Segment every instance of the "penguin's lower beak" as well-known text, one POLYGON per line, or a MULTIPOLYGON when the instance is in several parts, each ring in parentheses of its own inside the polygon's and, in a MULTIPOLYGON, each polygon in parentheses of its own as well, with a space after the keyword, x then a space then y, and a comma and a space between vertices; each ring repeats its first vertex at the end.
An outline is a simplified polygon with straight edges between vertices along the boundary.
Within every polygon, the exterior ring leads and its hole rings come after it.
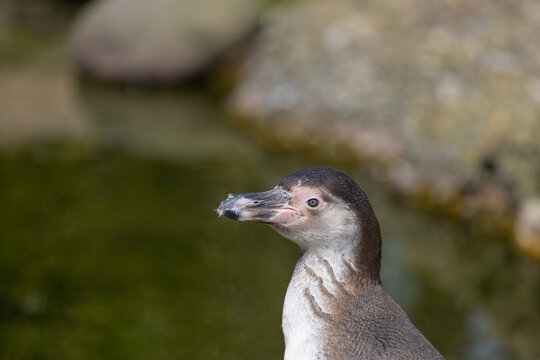
POLYGON ((292 198, 290 193, 281 187, 278 186, 273 189, 265 192, 230 195, 227 199, 222 202, 216 210, 219 216, 223 216, 234 220, 243 221, 254 221, 274 225, 287 223, 301 216, 302 213, 289 204, 292 198))

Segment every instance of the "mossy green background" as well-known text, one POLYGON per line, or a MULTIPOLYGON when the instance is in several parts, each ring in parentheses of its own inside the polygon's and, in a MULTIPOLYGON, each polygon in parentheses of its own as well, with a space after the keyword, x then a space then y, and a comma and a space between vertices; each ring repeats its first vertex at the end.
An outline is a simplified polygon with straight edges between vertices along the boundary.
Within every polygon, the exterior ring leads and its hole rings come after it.
MULTIPOLYGON (((7 151, 0 158, 0 357, 4 359, 106 359, 121 358, 144 359, 274 359, 282 357, 281 309, 284 293, 298 253, 296 247, 262 224, 232 222, 218 217, 213 210, 228 192, 264 190, 271 187, 280 174, 316 164, 318 160, 294 157, 252 149, 253 158, 238 162, 233 158, 224 161, 221 152, 216 159, 183 162, 135 156, 121 151, 50 145, 17 152, 7 151)), ((360 181, 370 196, 382 226, 384 239, 383 280, 386 290, 405 308, 415 323, 449 359, 535 359, 539 350, 534 333, 538 328, 538 266, 523 259, 498 239, 484 239, 433 216, 421 215, 395 202, 379 185, 366 178, 361 169, 338 163, 360 181)))

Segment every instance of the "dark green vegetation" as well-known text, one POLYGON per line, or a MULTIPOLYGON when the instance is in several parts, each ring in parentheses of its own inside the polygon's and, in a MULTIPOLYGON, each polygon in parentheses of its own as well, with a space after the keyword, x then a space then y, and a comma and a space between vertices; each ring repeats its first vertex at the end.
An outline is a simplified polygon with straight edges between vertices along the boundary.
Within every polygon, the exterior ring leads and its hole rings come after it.
MULTIPOLYGON (((90 150, 45 146, 35 150, 3 153, 0 163, 0 359, 111 359, 116 358, 157 359, 276 359, 282 356, 283 344, 280 326, 282 300, 297 254, 295 247, 261 224, 238 223, 218 218, 212 210, 229 191, 256 191, 268 188, 283 173, 313 165, 312 161, 298 159, 290 160, 252 148, 256 160, 167 161, 129 155, 120 151, 90 150)), ((475 237, 439 220, 419 215, 396 204, 359 173, 348 169, 366 187, 382 225, 385 244, 383 255, 383 281, 387 289, 403 306, 417 325, 449 359, 535 359, 540 352, 536 339, 539 324, 538 301, 540 296, 538 268, 515 255, 500 242, 475 237)))
POLYGON ((280 305, 294 257, 294 249, 284 242, 274 242, 270 233, 257 228, 237 229, 235 225, 218 219, 212 209, 227 190, 227 179, 241 186, 251 187, 243 173, 222 163, 187 165, 148 161, 117 154, 84 154, 71 159, 36 158, 35 154, 4 158, 0 162, 0 230, 0 308, 1 336, 0 357, 6 359, 22 359, 191 358, 196 359, 227 358, 246 359, 279 357, 282 351, 280 328, 280 305))

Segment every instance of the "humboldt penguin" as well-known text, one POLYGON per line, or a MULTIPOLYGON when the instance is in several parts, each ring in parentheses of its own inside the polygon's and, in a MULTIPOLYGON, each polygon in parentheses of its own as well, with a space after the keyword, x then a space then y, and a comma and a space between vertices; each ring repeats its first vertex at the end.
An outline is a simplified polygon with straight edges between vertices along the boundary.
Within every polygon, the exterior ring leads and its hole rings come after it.
POLYGON ((366 194, 356 182, 343 172, 330 168, 314 168, 300 171, 283 177, 273 189, 265 192, 231 195, 218 206, 218 215, 241 221, 254 221, 268 224, 279 233, 299 246, 300 254, 286 293, 283 310, 282 325, 285 341, 284 360, 303 360, 326 359, 340 360, 387 359, 444 359, 441 355, 413 324, 398 304, 383 291, 380 276, 382 242, 378 222, 366 194))

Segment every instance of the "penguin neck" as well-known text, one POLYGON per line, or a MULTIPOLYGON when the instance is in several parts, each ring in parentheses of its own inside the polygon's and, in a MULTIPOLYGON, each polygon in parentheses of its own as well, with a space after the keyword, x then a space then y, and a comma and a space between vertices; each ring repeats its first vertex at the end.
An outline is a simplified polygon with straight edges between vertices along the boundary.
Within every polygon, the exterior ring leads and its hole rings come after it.
MULTIPOLYGON (((357 268, 355 264, 357 258, 356 253, 358 246, 355 242, 343 243, 338 247, 335 246, 331 247, 320 246, 314 247, 310 247, 306 249, 301 249, 300 256, 295 267, 308 267, 314 270, 315 274, 319 276, 324 276, 325 273, 331 270, 339 281, 343 282, 352 276, 357 268)), ((296 270, 293 276, 297 275, 296 270)))
MULTIPOLYGON (((300 248, 300 256, 295 267, 306 266, 321 270, 320 264, 323 259, 325 262, 322 270, 323 272, 328 270, 333 271, 339 281, 344 282, 349 282, 356 287, 364 285, 381 285, 380 274, 381 251, 382 243, 378 223, 375 218, 375 221, 360 228, 349 238, 331 239, 333 240, 326 242, 331 245, 322 245, 300 248), (331 269, 327 268, 329 264, 331 269)), ((295 270, 293 277, 298 273, 295 270)))
POLYGON ((344 284, 349 283, 352 285, 356 278, 358 269, 355 264, 355 252, 357 247, 353 244, 349 246, 337 249, 324 247, 309 248, 302 252, 296 264, 294 272, 290 282, 299 281, 303 283, 313 282, 317 283, 322 280, 326 284, 330 286, 337 281, 344 284))
POLYGON ((371 207, 366 207, 362 211, 365 213, 360 215, 363 220, 360 228, 357 234, 356 245, 354 252, 354 263, 358 271, 356 280, 360 283, 357 285, 366 284, 381 285, 380 273, 382 249, 382 242, 379 224, 377 219, 371 207))
POLYGON ((313 280, 319 281, 321 279, 330 284, 335 279, 343 283, 355 278, 359 270, 356 263, 359 258, 356 253, 360 249, 358 233, 348 238, 333 239, 325 242, 330 245, 323 245, 311 246, 304 248, 300 248, 300 255, 297 261, 291 282, 296 282, 307 283, 313 280))

